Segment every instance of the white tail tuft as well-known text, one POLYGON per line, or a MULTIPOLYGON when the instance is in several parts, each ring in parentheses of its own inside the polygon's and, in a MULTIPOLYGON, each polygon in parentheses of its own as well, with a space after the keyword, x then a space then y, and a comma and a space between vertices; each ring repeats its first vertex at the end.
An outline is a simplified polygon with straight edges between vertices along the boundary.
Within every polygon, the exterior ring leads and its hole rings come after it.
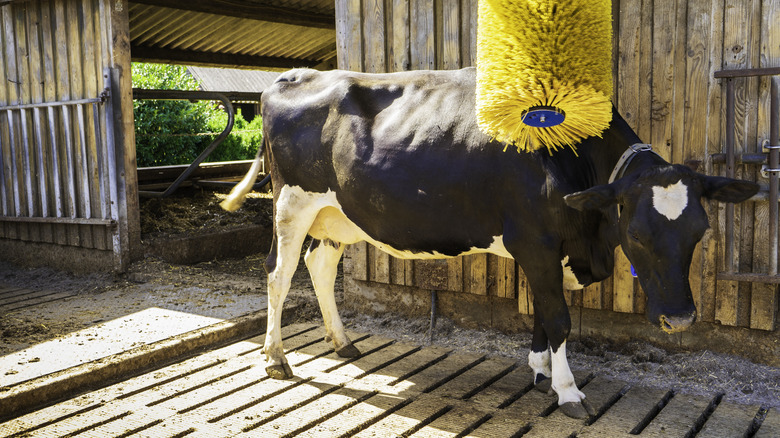
POLYGON ((220 203, 220 205, 224 210, 232 212, 238 210, 243 205, 246 196, 252 189, 260 169, 260 163, 262 155, 259 152, 247 174, 231 191, 227 198, 220 203))

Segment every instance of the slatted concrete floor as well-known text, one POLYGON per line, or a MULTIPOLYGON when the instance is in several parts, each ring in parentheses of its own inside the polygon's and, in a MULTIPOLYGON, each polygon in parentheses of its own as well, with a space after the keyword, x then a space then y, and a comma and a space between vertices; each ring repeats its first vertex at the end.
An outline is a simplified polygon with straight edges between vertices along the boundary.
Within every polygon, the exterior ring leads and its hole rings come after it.
POLYGON ((66 299, 75 295, 73 292, 61 292, 50 290, 32 290, 25 288, 15 287, 0 285, 0 312, 5 313, 38 305, 66 299))
POLYGON ((0 436, 69 437, 219 437, 242 436, 279 437, 393 437, 397 436, 428 437, 472 436, 477 437, 634 437, 733 437, 737 436, 780 437, 780 413, 757 406, 736 405, 721 400, 689 396, 668 391, 634 387, 598 376, 578 374, 579 383, 599 413, 588 421, 570 419, 557 410, 555 398, 532 389, 531 371, 511 360, 457 352, 439 347, 420 347, 377 336, 349 333, 364 355, 352 360, 339 358, 323 340, 324 333, 318 326, 298 324, 284 328, 285 343, 296 377, 285 382, 266 378, 260 337, 201 354, 193 358, 56 404, 0 424, 0 436))

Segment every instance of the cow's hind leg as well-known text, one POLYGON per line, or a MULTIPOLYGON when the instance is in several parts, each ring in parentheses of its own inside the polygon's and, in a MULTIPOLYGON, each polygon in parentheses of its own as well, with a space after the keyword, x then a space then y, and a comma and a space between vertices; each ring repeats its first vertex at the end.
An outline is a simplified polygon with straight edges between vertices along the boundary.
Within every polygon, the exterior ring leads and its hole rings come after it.
POLYGON ((337 275, 338 263, 344 251, 343 244, 326 239, 322 240, 313 239, 305 257, 305 262, 311 277, 324 321, 327 335, 326 339, 333 342, 336 353, 342 357, 357 357, 360 353, 353 345, 345 333, 342 322, 339 316, 334 294, 335 281, 337 275))
POLYGON ((293 374, 284 353, 281 335, 281 318, 284 301, 290 289, 292 278, 299 262, 301 248, 309 229, 317 214, 316 207, 309 199, 294 192, 285 191, 285 185, 275 204, 274 240, 271 251, 265 265, 268 276, 268 319, 264 350, 268 363, 266 369, 269 376, 275 379, 285 379, 292 378, 293 374))

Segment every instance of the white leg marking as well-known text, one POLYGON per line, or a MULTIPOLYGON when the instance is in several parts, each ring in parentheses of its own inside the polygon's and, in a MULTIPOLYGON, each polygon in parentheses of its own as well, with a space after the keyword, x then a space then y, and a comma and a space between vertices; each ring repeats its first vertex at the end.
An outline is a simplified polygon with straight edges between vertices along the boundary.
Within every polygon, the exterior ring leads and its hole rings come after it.
POLYGON ((570 290, 578 290, 583 289, 583 285, 579 283, 579 281, 570 266, 568 266, 569 257, 567 254, 561 262, 562 267, 563 271, 563 288, 570 290))
POLYGON ((274 270, 268 276, 268 324, 264 347, 269 366, 287 364, 284 354, 281 335, 281 318, 284 301, 290 289, 291 281, 298 264, 301 248, 308 231, 318 212, 320 207, 317 203, 317 194, 310 194, 298 189, 292 189, 288 186, 283 186, 276 204, 275 227, 277 250, 276 265, 274 270))
POLYGON ((666 187, 656 186, 652 187, 653 195, 653 205, 656 211, 670 220, 675 220, 681 215, 688 203, 688 188, 681 180, 676 183, 666 187))
POLYGON ((352 343, 345 333, 342 322, 339 316, 334 294, 334 288, 338 263, 344 251, 344 246, 336 242, 337 248, 323 241, 312 251, 308 251, 305 257, 305 262, 311 277, 319 304, 328 337, 333 341, 336 351, 352 343))
POLYGON ((552 374, 551 367, 551 363, 550 350, 549 348, 542 352, 529 351, 528 362, 529 366, 531 367, 534 373, 534 379, 539 373, 549 378, 552 374))
POLYGON ((566 356, 566 341, 564 341, 557 351, 552 353, 552 387, 559 397, 559 405, 569 402, 574 402, 578 403, 586 397, 577 387, 572 374, 570 370, 566 356))

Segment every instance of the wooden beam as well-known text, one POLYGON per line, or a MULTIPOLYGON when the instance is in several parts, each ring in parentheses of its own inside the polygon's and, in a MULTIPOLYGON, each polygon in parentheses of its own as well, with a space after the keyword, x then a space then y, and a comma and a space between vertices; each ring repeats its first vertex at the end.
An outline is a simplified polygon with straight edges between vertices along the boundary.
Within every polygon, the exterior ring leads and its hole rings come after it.
POLYGON ((198 12, 271 22, 317 28, 335 29, 335 14, 326 14, 285 7, 281 7, 254 3, 248 1, 226 0, 134 0, 130 3, 135 3, 198 12))
POLYGON ((184 50, 157 48, 135 45, 131 45, 131 57, 134 62, 143 62, 166 63, 193 65, 220 66, 234 68, 256 67, 274 69, 286 69, 300 67, 313 67, 321 62, 320 60, 308 60, 292 58, 245 55, 223 53, 203 52, 184 50))

